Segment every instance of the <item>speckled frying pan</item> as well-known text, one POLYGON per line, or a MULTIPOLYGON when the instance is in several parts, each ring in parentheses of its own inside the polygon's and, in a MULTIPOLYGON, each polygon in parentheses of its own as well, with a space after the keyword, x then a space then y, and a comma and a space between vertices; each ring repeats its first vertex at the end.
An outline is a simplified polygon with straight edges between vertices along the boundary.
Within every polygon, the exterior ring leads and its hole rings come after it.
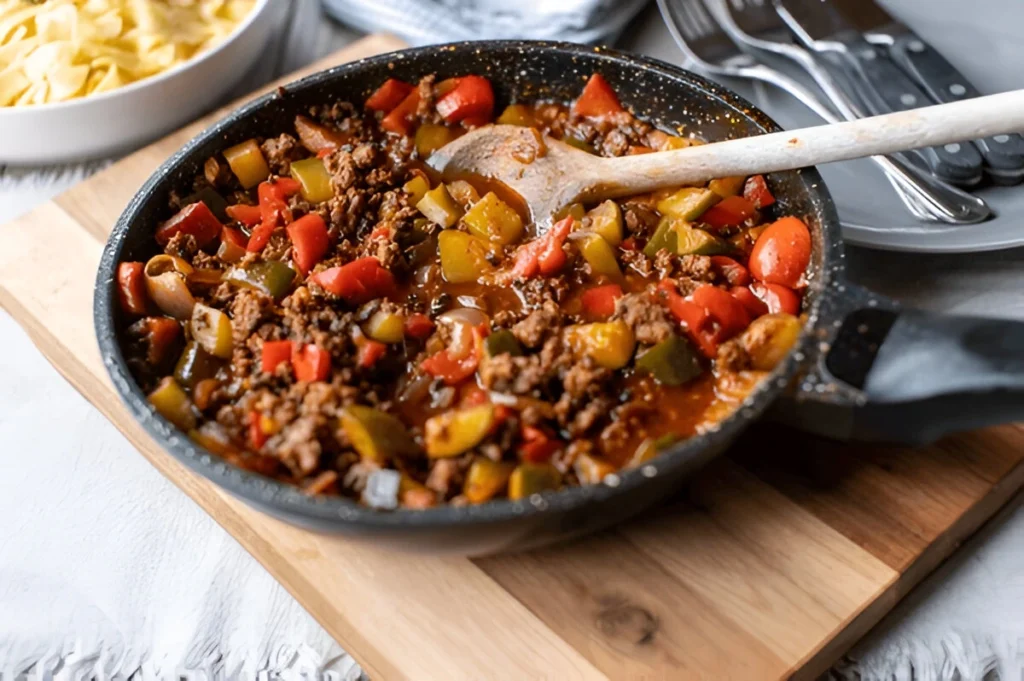
POLYGON ((844 278, 844 256, 835 206, 815 169, 772 175, 769 183, 784 212, 806 216, 814 237, 810 287, 805 298, 806 328, 798 345, 735 414, 705 434, 685 440, 642 467, 609 477, 603 484, 561 490, 518 501, 496 501, 478 506, 380 512, 340 498, 311 498, 295 488, 234 467, 196 445, 152 410, 127 369, 117 338, 121 323, 113 279, 120 260, 145 260, 154 253, 153 228, 165 216, 170 191, 187 189, 206 158, 230 145, 258 135, 275 136, 311 105, 339 99, 360 102, 388 76, 413 81, 430 72, 444 78, 473 72, 487 75, 495 85, 499 108, 513 99, 576 97, 590 73, 601 71, 633 113, 668 130, 682 125, 710 140, 757 134, 777 129, 776 123, 746 101, 715 84, 668 64, 632 55, 561 43, 496 41, 455 44, 408 50, 366 59, 318 73, 247 104, 187 144, 148 180, 121 216, 102 255, 95 291, 95 322, 99 345, 117 392, 147 431, 181 462, 257 508, 296 525, 411 550, 481 554, 539 546, 601 529, 635 514, 677 490, 685 477, 723 452, 745 428, 772 408, 773 417, 833 437, 924 442, 947 432, 1012 420, 1024 414, 1024 323, 947 317, 899 310, 895 303, 850 285, 844 278))

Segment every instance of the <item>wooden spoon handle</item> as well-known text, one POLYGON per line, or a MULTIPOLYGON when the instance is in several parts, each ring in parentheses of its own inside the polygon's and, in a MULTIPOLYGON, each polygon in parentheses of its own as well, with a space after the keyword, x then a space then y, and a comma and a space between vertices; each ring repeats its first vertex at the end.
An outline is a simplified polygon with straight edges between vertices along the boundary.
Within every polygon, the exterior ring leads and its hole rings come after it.
POLYGON ((702 183, 714 178, 765 173, 952 143, 1007 133, 1024 132, 1024 89, 1004 93, 834 124, 773 133, 652 154, 637 155, 601 160, 599 172, 607 196, 624 196, 668 187, 702 183))

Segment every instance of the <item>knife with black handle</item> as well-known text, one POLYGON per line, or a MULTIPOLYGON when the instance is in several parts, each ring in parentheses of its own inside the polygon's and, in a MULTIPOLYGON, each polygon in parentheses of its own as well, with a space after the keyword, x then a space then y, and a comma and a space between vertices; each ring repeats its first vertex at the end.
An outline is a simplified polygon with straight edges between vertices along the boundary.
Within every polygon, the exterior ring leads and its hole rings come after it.
MULTIPOLYGON (((898 24, 891 29, 877 32, 868 36, 871 41, 886 44, 893 59, 897 63, 921 85, 936 102, 945 103, 981 96, 980 92, 937 51, 903 26, 898 24)), ((974 140, 974 144, 984 157, 986 170, 995 182, 1002 184, 1016 184, 1024 180, 1024 136, 1017 134, 1008 134, 974 140)))
MULTIPOLYGON (((828 0, 772 0, 780 16, 800 42, 820 57, 834 56, 833 63, 838 62, 844 65, 855 92, 871 112, 878 114, 905 110, 925 105, 931 101, 929 96, 879 48, 867 41, 862 33, 828 0)), ((933 174, 946 181, 957 184, 968 185, 977 183, 983 177, 983 160, 978 150, 969 141, 920 150, 915 154, 933 174)))

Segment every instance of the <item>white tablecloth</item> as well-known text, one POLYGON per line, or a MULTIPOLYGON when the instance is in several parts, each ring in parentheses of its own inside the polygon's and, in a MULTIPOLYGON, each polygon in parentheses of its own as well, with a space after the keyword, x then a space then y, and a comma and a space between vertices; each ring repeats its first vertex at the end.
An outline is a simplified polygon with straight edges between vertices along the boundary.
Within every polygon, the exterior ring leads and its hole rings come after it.
MULTIPOLYGON (((26 673, 35 678, 124 678, 139 670, 144 677, 241 678, 308 678, 316 671, 341 679, 359 675, 354 663, 266 572, 188 498, 159 475, 102 416, 56 374, 7 315, 0 312, 0 430, 4 463, 0 483, 0 517, 7 520, 0 534, 0 680, 26 673)), ((908 599, 831 673, 835 679, 994 681, 990 671, 998 668, 1002 679, 1024 679, 1024 515, 1018 502, 908 599)), ((295 0, 294 15, 282 50, 270 51, 267 73, 290 71, 352 38, 350 32, 320 23, 314 0, 295 0)), ((0 222, 77 182, 90 169, 15 173, 0 171, 0 222)), ((645 36, 633 45, 644 52, 666 37, 655 16, 647 16, 634 29, 645 36)), ((978 256, 1020 267, 1021 256, 978 256)))

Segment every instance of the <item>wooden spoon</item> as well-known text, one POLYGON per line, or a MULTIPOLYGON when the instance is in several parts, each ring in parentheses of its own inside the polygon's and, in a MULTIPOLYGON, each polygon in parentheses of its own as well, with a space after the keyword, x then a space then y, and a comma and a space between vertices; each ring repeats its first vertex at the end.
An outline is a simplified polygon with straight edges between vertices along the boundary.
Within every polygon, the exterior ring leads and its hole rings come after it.
POLYGON ((1024 132, 1024 89, 1010 92, 834 124, 768 134, 655 153, 609 158, 595 156, 550 138, 542 138, 535 129, 508 125, 491 125, 475 129, 436 151, 427 162, 447 179, 477 175, 502 182, 522 197, 538 225, 546 225, 558 210, 576 202, 590 203, 672 187, 702 184, 714 178, 768 173, 997 135, 1003 133, 1024 132))

